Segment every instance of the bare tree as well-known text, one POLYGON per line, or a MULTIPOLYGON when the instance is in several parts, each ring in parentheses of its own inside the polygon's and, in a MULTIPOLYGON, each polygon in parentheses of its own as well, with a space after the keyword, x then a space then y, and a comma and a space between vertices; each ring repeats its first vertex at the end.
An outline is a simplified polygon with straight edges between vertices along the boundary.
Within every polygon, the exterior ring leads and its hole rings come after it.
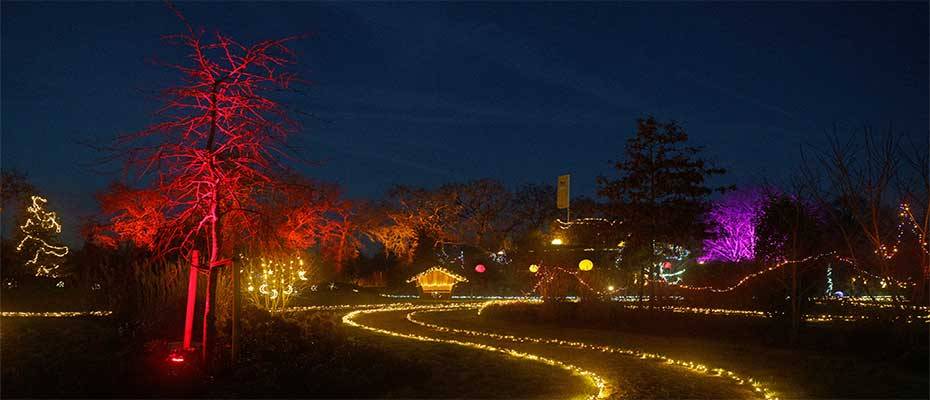
MULTIPOLYGON (((861 130, 861 142, 855 134, 845 141, 840 139, 835 130, 829 137, 829 147, 815 155, 816 165, 805 164, 804 174, 808 183, 833 220, 845 243, 845 254, 839 257, 853 268, 878 277, 883 284, 889 286, 892 297, 896 303, 900 301, 900 289, 909 282, 918 286, 926 286, 926 275, 922 269, 915 267, 901 258, 903 236, 901 219, 906 217, 901 206, 909 203, 909 198, 921 197, 915 193, 926 192, 926 178, 919 178, 927 173, 920 168, 916 179, 923 179, 923 188, 915 188, 901 182, 914 182, 903 173, 900 143, 902 136, 890 128, 880 134, 867 127, 861 130), (838 207, 831 206, 834 201, 838 207)), ((913 162, 918 163, 927 157, 917 154, 913 162)), ((926 211, 922 218, 925 225, 926 211)), ((923 246, 924 258, 927 246, 923 246)))
MULTIPOLYGON (((307 199, 314 196, 305 192, 288 191, 283 159, 288 156, 285 140, 298 127, 274 96, 298 80, 289 70, 295 55, 287 46, 293 37, 262 41, 248 46, 220 33, 209 35, 190 26, 181 14, 176 12, 186 26, 186 32, 165 37, 170 42, 189 51, 184 61, 164 65, 180 74, 177 84, 163 90, 163 106, 158 112, 159 122, 139 132, 121 137, 118 146, 125 158, 127 167, 143 189, 115 190, 104 208, 110 215, 110 225, 101 230, 99 238, 111 233, 110 242, 128 237, 164 256, 172 254, 184 257, 195 249, 205 249, 206 262, 195 262, 208 276, 203 322, 203 357, 209 362, 216 332, 215 298, 218 268, 229 265, 235 246, 269 232, 270 214, 266 212, 268 200, 278 198, 275 192, 287 191, 291 198, 307 199)), ((307 244, 301 236, 319 234, 320 210, 304 209, 287 214, 286 223, 294 224, 280 233, 290 243, 307 244)), ((237 296, 238 269, 233 268, 233 294, 237 296)))
POLYGON ((912 303, 927 305, 930 301, 930 246, 928 236, 930 232, 930 134, 926 143, 915 143, 908 141, 902 141, 902 145, 899 151, 902 156, 904 173, 899 175, 897 185, 902 197, 904 205, 900 211, 900 217, 904 219, 904 223, 910 226, 917 239, 917 257, 920 268, 920 276, 912 292, 912 303))

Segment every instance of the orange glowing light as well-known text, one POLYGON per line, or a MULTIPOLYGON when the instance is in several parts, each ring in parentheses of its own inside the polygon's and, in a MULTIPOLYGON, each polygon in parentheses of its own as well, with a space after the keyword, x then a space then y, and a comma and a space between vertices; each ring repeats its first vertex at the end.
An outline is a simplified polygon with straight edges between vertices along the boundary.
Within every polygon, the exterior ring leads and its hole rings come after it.
POLYGON ((421 273, 414 276, 407 280, 408 283, 415 282, 421 289, 425 293, 442 293, 444 294, 451 293, 453 286, 458 283, 467 282, 467 279, 440 267, 432 267, 421 273))

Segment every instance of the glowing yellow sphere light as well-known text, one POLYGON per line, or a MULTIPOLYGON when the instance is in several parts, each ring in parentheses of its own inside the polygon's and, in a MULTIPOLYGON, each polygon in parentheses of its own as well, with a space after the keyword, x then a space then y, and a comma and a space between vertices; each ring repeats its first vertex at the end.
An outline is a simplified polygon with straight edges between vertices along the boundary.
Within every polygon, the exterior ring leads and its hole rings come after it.
POLYGON ((594 264, 591 260, 587 259, 584 259, 580 261, 578 265, 580 270, 583 271, 589 271, 593 269, 594 264))

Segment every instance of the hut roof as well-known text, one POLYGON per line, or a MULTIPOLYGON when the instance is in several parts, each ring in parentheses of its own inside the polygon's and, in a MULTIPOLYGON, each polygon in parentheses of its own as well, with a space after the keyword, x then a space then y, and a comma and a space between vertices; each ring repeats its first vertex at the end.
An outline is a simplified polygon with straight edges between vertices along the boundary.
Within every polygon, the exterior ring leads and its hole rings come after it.
POLYGON ((456 282, 467 282, 467 279, 448 270, 438 266, 434 266, 424 271, 409 278, 406 282, 409 283, 419 280, 422 277, 436 273, 441 273, 446 275, 456 282))

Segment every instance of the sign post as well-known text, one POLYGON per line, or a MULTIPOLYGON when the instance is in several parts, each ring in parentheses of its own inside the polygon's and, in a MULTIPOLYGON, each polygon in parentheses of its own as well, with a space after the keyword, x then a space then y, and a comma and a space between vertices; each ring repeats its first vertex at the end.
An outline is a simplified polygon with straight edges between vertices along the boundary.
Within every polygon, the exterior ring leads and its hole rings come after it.
POLYGON ((567 174, 558 176, 557 195, 557 209, 566 209, 566 222, 570 222, 570 175, 567 174))

